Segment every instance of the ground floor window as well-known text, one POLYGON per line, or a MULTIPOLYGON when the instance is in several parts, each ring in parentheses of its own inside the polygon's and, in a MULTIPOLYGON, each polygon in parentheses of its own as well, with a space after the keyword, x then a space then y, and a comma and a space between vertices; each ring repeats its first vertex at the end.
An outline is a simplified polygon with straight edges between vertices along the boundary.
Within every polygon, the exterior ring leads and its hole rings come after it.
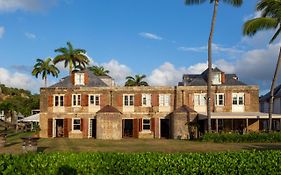
POLYGON ((81 126, 81 120, 79 119, 73 119, 73 130, 79 130, 80 132, 81 126))
POLYGON ((143 130, 150 130, 150 119, 143 119, 143 130))

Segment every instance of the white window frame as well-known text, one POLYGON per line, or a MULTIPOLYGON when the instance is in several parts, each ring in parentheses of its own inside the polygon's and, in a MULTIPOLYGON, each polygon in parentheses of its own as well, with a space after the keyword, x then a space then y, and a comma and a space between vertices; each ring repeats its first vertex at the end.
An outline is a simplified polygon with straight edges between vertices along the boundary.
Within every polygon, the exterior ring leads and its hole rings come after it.
POLYGON ((171 98, 169 97, 172 95, 168 94, 159 94, 159 106, 163 106, 167 107, 170 106, 170 102, 171 98))
POLYGON ((151 94, 142 94, 142 106, 147 107, 151 107, 151 94))
POLYGON ((213 75, 212 80, 212 84, 221 84, 221 73, 219 72, 214 72, 213 75), (216 76, 218 76, 218 79, 215 79, 216 76), (215 80, 216 80, 216 81, 215 82, 215 80))
POLYGON ((232 101, 232 105, 237 106, 244 106, 245 104, 245 94, 243 93, 232 93, 232 101), (234 101, 234 97, 236 97, 237 103, 238 104, 235 104, 233 103, 234 101), (240 98, 242 98, 242 102, 240 105, 240 98))
POLYGON ((150 131, 151 129, 151 119, 147 118, 143 118, 142 121, 142 130, 145 131, 150 131), (148 126, 149 126, 149 129, 146 129, 143 127, 148 126), (143 121, 146 121, 145 120, 150 122, 148 124, 143 121))
POLYGON ((84 73, 75 73, 74 76, 75 85, 85 85, 84 80, 85 80, 85 76, 84 73))
POLYGON ((100 101, 101 103, 100 98, 100 94, 89 94, 88 99, 89 97, 88 102, 88 104, 91 106, 100 106, 100 101), (91 97, 93 97, 94 99, 94 103, 91 103, 91 97), (96 98, 98 98, 98 105, 97 103, 97 99, 96 98))
POLYGON ((81 123, 81 118, 73 118, 72 121, 72 131, 81 131, 81 123), (74 124, 75 119, 76 120, 79 120, 80 122, 79 124, 74 124), (79 129, 74 129, 74 125, 79 125, 79 129))
POLYGON ((64 95, 62 94, 54 94, 53 97, 53 106, 56 107, 63 107, 65 102, 64 101, 64 95), (56 97, 58 97, 58 105, 56 105, 56 97))
POLYGON ((207 98, 206 93, 194 93, 194 106, 206 106, 207 101, 206 98, 207 98), (198 99, 195 97, 198 96, 199 98, 198 99), (196 101, 197 100, 198 100, 198 102, 196 101))
POLYGON ((82 98, 81 100, 82 97, 81 94, 72 94, 72 107, 81 107, 81 102, 82 98), (76 101, 76 102, 75 106, 74 104, 74 97, 76 101), (80 96, 80 101, 78 100, 78 96, 80 96), (80 104, 78 103, 79 101, 80 103, 80 104))
POLYGON ((224 93, 216 93, 215 98, 215 106, 224 106, 225 104, 225 97, 224 93), (222 104, 218 103, 220 102, 220 98, 218 97, 222 96, 223 97, 222 100, 222 104))
POLYGON ((134 106, 134 94, 123 94, 123 103, 125 107, 130 107, 134 106), (125 100, 127 96, 128 100, 127 98, 128 101, 127 102, 129 104, 126 105, 126 100, 125 100))

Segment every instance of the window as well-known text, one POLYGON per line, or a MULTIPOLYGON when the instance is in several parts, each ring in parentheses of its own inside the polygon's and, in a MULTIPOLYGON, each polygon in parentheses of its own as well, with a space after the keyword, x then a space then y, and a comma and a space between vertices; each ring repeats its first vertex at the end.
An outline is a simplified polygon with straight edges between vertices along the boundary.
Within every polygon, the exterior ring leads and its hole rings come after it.
POLYGON ((123 97, 124 101, 124 105, 127 106, 133 106, 134 104, 134 95, 124 95, 123 97))
POLYGON ((197 106, 205 106, 206 104, 206 93, 201 93, 203 94, 194 94, 194 105, 197 106))
POLYGON ((221 73, 216 72, 216 74, 214 71, 213 76, 212 83, 215 84, 221 84, 221 73))
POLYGON ((75 73, 75 85, 84 85, 84 73, 75 73))
POLYGON ((73 94, 72 97, 72 106, 81 106, 81 95, 79 94, 73 94))
POLYGON ((151 94, 142 94, 142 106, 149 106, 147 107, 151 106, 151 94))
POLYGON ((79 130, 80 132, 81 126, 81 120, 79 119, 73 119, 73 130, 79 130))
POLYGON ((94 94, 96 95, 89 95, 89 103, 90 105, 99 106, 100 104, 100 95, 98 94, 94 94))
POLYGON ((215 105, 218 106, 224 106, 224 94, 222 93, 217 93, 215 97, 215 105))
POLYGON ((159 97, 159 106, 170 106, 170 94, 160 94, 159 97))
POLYGON ((150 130, 150 119, 143 119, 143 130, 150 130))
POLYGON ((244 105, 244 93, 233 93, 232 95, 233 105, 244 105))
POLYGON ((65 106, 64 105, 64 95, 54 95, 54 106, 59 107, 65 106))

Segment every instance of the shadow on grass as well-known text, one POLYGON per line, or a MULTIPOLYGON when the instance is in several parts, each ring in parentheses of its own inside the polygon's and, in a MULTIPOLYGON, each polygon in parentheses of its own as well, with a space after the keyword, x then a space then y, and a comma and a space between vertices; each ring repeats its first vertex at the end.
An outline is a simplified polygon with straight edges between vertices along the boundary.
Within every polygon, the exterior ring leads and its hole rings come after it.
POLYGON ((248 150, 253 150, 253 149, 261 151, 272 150, 281 150, 281 145, 279 144, 253 144, 245 146, 244 147, 243 149, 248 150))
POLYGON ((58 170, 57 175, 77 175, 78 174, 76 169, 71 167, 67 165, 65 165, 58 168, 58 170))
POLYGON ((48 148, 50 147, 38 147, 37 150, 38 153, 42 153, 48 148))

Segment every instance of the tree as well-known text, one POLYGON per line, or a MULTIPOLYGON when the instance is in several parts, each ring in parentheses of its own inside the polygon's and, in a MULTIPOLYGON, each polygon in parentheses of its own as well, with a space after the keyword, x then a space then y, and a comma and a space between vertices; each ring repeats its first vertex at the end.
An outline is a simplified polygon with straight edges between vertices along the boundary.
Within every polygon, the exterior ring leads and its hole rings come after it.
POLYGON ((50 58, 45 59, 47 60, 38 59, 36 60, 36 64, 34 65, 34 69, 32 71, 32 75, 36 77, 37 79, 39 74, 42 74, 42 79, 45 80, 45 87, 47 87, 47 76, 51 74, 55 77, 58 77, 59 72, 60 72, 58 68, 52 63, 52 59, 50 58))
POLYGON ((146 75, 135 75, 135 77, 129 76, 126 77, 126 81, 127 80, 125 84, 125 86, 149 86, 147 82, 142 79, 145 79, 146 77, 146 75))
POLYGON ((97 76, 104 76, 108 75, 109 71, 110 70, 106 70, 103 66, 91 66, 93 67, 89 67, 89 71, 90 70, 97 76))
POLYGON ((55 57, 53 62, 56 64, 64 61, 64 67, 70 66, 69 67, 69 74, 70 76, 74 67, 78 67, 86 68, 86 67, 89 63, 90 62, 88 57, 86 55, 86 50, 82 49, 74 49, 71 43, 69 42, 67 42, 67 48, 65 47, 59 48, 54 51, 60 53, 60 54, 55 57))
MULTIPOLYGON (((246 21, 243 27, 243 33, 244 35, 253 36, 259 31, 271 29, 275 30, 274 36, 270 39, 269 43, 271 44, 279 35, 281 30, 281 1, 279 0, 262 0, 258 2, 256 6, 256 10, 261 12, 261 16, 257 18, 256 18, 246 21)), ((280 47, 278 59, 276 65, 275 70, 271 84, 270 92, 269 109, 268 113, 269 117, 269 124, 268 131, 271 132, 272 130, 272 115, 274 96, 274 90, 280 67, 281 61, 281 47, 280 47)))
POLYGON ((11 118, 11 122, 13 119, 13 112, 15 109, 15 107, 13 103, 6 101, 4 101, 0 103, 0 111, 4 111, 5 128, 6 131, 7 129, 7 120, 10 116, 11 118))
MULTIPOLYGON (((214 3, 212 20, 211 23, 211 28, 209 37, 208 42, 208 71, 207 90, 207 109, 208 127, 208 132, 211 132, 211 95, 212 77, 212 43, 214 30, 216 19, 219 2, 223 2, 231 5, 235 7, 239 7, 242 5, 243 1, 244 0, 211 0, 208 2, 213 3, 214 3)), ((185 4, 188 5, 201 4, 207 1, 208 0, 185 0, 185 4)))

